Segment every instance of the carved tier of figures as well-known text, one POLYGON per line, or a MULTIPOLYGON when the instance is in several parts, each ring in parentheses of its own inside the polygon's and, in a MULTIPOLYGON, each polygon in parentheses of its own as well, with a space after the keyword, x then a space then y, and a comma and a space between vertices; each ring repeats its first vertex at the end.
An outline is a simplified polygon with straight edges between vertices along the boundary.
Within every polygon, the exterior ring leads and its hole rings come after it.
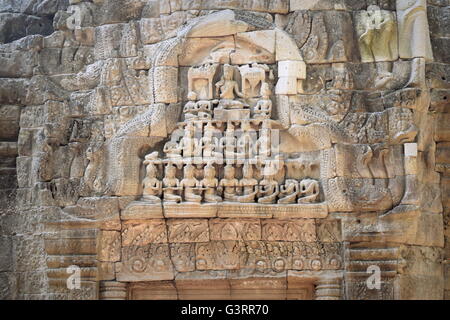
POLYGON ((212 203, 225 202, 275 204, 303 204, 320 202, 320 189, 319 182, 309 177, 302 179, 285 179, 285 156, 279 152, 279 123, 271 118, 272 111, 271 88, 274 77, 270 67, 263 64, 252 63, 238 67, 225 64, 207 64, 190 68, 188 74, 189 87, 188 100, 183 109, 184 121, 179 124, 163 147, 164 156, 160 158, 157 150, 145 156, 146 175, 143 181, 143 201, 151 203, 178 203, 182 202, 195 203, 212 203), (222 76, 214 83, 218 70, 222 70, 222 76), (234 80, 240 76, 240 81, 234 80))

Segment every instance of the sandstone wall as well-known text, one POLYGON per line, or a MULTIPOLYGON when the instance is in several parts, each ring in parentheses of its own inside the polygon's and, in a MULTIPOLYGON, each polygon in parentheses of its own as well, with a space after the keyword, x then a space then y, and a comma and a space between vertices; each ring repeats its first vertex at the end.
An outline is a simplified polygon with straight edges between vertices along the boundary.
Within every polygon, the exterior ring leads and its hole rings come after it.
MULTIPOLYGON (((335 74, 344 70, 353 77, 351 86, 343 77, 340 86, 345 98, 356 104, 354 112, 382 113, 385 106, 370 105, 369 95, 389 104, 408 105, 408 90, 393 98, 388 94, 407 86, 412 67, 412 57, 395 57, 393 67, 395 79, 380 89, 376 88, 377 72, 384 70, 386 62, 364 63, 358 44, 357 13, 372 4, 394 13, 397 7, 394 0, 321 0, 314 2, 295 0, 248 1, 190 0, 153 1, 74 0, 70 1, 6 1, 0 5, 0 97, 0 299, 97 299, 106 290, 122 292, 126 289, 117 281, 115 267, 116 257, 97 255, 116 249, 114 241, 119 234, 115 219, 135 197, 118 195, 101 188, 109 183, 102 168, 92 168, 94 163, 102 165, 112 160, 99 151, 120 129, 153 102, 147 94, 149 85, 145 79, 151 67, 152 45, 174 37, 179 28, 196 17, 206 16, 213 10, 234 9, 241 13, 253 12, 254 24, 273 24, 293 36, 307 65, 306 89, 313 93, 319 84, 318 75, 332 86, 338 86, 335 74), (82 268, 82 290, 68 290, 66 267, 75 264, 82 268), (67 22, 74 15, 66 10, 70 3, 80 14, 72 24, 67 22), (88 170, 94 170, 100 186, 89 182, 88 170), (78 23, 82 28, 70 28, 78 23)), ((364 204, 350 212, 336 210, 325 220, 313 225, 321 241, 336 244, 342 252, 342 297, 349 299, 397 299, 420 298, 441 299, 450 297, 450 232, 450 171, 449 62, 449 3, 445 0, 430 0, 427 6, 433 56, 426 64, 426 85, 429 90, 429 102, 421 102, 422 108, 410 107, 418 134, 411 142, 418 143, 417 164, 407 179, 413 179, 409 202, 398 212, 386 210, 364 210, 364 204), (372 263, 380 265, 383 273, 383 290, 375 291, 365 289, 366 267, 372 263), (337 232, 327 239, 329 231, 337 232)), ((326 91, 310 99, 312 104, 329 97, 326 91)), ((218 221, 210 219, 208 233, 212 237, 212 225, 218 221)), ((288 280, 288 272, 280 281, 283 286, 288 280)), ((298 279, 295 271, 290 279, 298 279)))
MULTIPOLYGON (((448 86, 436 85, 431 85, 431 91, 432 101, 430 107, 430 111, 434 113, 435 120, 434 124, 435 128, 434 139, 436 142, 436 156, 435 165, 436 171, 440 173, 441 188, 444 219, 444 226, 445 246, 443 258, 445 299, 450 299, 450 274, 449 259, 450 255, 449 236, 449 228, 450 224, 449 215, 449 199, 450 195, 449 188, 449 164, 450 160, 449 147, 448 143, 449 139, 448 133, 450 122, 448 115, 449 110, 448 95, 448 86)), ((443 48, 448 47, 449 37, 449 3, 444 1, 430 1, 428 16, 430 24, 431 41, 432 41, 436 64, 429 67, 430 72, 434 69, 442 68, 441 76, 441 80, 448 80, 448 66, 450 59, 448 55, 443 48), (444 23, 440 22, 447 21, 444 23)))

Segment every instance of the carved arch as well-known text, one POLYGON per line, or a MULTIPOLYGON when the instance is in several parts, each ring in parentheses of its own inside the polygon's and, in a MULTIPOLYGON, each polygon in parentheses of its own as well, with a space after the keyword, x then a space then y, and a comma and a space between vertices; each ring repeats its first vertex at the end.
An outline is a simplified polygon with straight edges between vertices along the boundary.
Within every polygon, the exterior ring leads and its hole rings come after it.
MULTIPOLYGON (((149 94, 151 103, 146 111, 123 125, 111 139, 107 141, 105 150, 108 158, 107 177, 107 187, 105 191, 110 194, 120 196, 139 195, 139 173, 140 159, 137 152, 145 144, 155 144, 168 136, 175 128, 181 111, 180 96, 178 81, 179 75, 179 55, 185 50, 187 39, 195 37, 206 38, 234 36, 239 33, 250 31, 265 30, 272 30, 275 38, 275 63, 285 63, 291 61, 301 68, 304 63, 299 49, 290 35, 279 29, 262 17, 249 13, 235 12, 231 10, 222 10, 190 21, 179 29, 176 37, 160 42, 155 53, 151 56, 149 75, 149 94)), ((304 79, 304 69, 299 75, 288 75, 278 78, 277 91, 278 100, 286 100, 290 94, 297 94, 297 90, 291 91, 284 89, 284 82, 304 79), (287 77, 294 77, 294 79, 287 79, 287 77)), ((256 47, 261 46, 261 43, 251 42, 256 47)), ((287 118, 286 124, 290 122, 287 118)))

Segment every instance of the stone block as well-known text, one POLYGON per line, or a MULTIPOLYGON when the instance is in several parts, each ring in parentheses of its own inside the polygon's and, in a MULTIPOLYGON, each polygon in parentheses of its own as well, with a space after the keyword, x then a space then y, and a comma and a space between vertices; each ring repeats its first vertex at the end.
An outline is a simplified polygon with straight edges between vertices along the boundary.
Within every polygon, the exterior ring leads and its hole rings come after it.
POLYGON ((248 63, 250 61, 257 63, 273 64, 275 61, 275 31, 272 30, 268 31, 256 31, 244 33, 239 33, 235 36, 236 46, 235 52, 230 55, 232 64, 237 65, 248 63))
POLYGON ((98 260, 104 262, 115 262, 120 261, 121 235, 119 231, 106 231, 102 230, 98 233, 97 240, 97 244, 98 260))
POLYGON ((129 289, 130 293, 130 299, 133 300, 176 300, 179 298, 177 289, 172 282, 149 282, 147 283, 140 283, 132 284, 129 289))
POLYGON ((278 64, 278 76, 281 77, 291 77, 299 79, 306 79, 306 64, 302 61, 293 61, 285 60, 283 61, 279 61, 278 64))
POLYGON ((167 235, 167 229, 165 221, 162 219, 151 219, 146 221, 136 220, 128 220, 123 222, 121 235, 122 239, 122 246, 145 246, 154 243, 167 243, 168 240, 167 235))
POLYGON ((210 219, 209 222, 210 234, 211 240, 261 240, 261 224, 259 219, 219 219, 210 219))
POLYGON ((285 220, 270 219, 266 219, 261 222, 262 224, 262 240, 274 241, 278 240, 287 241, 297 241, 312 242, 316 241, 316 231, 315 220, 311 219, 285 220))
POLYGON ((167 221, 168 229, 168 234, 169 242, 174 243, 206 242, 209 241, 209 230, 208 221, 205 219, 171 219, 167 221))
POLYGON ((150 244, 145 246, 128 246, 122 248, 122 261, 117 263, 116 264, 116 276, 118 281, 125 282, 158 281, 163 280, 174 280, 174 269, 170 259, 169 246, 168 244, 150 244))

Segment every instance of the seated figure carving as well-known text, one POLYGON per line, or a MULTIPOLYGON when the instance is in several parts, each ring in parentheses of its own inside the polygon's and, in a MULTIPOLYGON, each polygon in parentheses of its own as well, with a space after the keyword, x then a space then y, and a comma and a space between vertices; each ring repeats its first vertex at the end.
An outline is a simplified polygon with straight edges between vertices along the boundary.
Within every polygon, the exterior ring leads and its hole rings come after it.
POLYGON ((185 105, 183 109, 184 116, 185 120, 193 120, 197 119, 197 114, 196 116, 197 108, 197 102, 196 104, 197 94, 192 91, 187 94, 188 101, 185 105))
POLYGON ((182 199, 180 195, 178 194, 181 189, 179 180, 176 176, 176 169, 174 165, 169 163, 165 168, 165 176, 163 180, 163 192, 164 190, 163 197, 164 201, 167 202, 176 203, 181 202, 182 199))
POLYGON ((213 203, 222 201, 222 197, 218 196, 216 190, 219 185, 218 179, 215 177, 216 173, 216 169, 211 164, 207 164, 204 169, 204 179, 201 180, 200 185, 204 190, 204 201, 208 203, 213 203))
POLYGON ((241 190, 241 194, 238 198, 238 201, 242 203, 254 203, 257 192, 258 181, 253 178, 253 169, 251 164, 245 163, 243 169, 243 178, 239 182, 239 187, 241 190))
POLYGON ((244 107, 243 103, 235 99, 235 93, 239 98, 244 98, 244 95, 240 92, 238 82, 234 80, 234 67, 227 64, 225 64, 223 68, 223 75, 220 81, 216 83, 216 95, 220 97, 219 108, 228 109, 240 109, 244 107))
POLYGON ((211 101, 203 100, 199 100, 196 105, 197 113, 197 118, 200 120, 204 120, 211 119, 212 115, 213 104, 219 102, 216 100, 211 101))
POLYGON ((194 166, 193 166, 189 164, 184 167, 184 177, 180 183, 180 187, 184 189, 184 200, 188 202, 193 202, 200 203, 202 199, 202 196, 198 194, 200 187, 200 182, 194 177, 195 170, 194 166))
POLYGON ((156 158, 159 152, 154 152, 145 157, 144 165, 146 165, 146 176, 143 181, 143 200, 153 203, 160 203, 161 199, 160 197, 162 193, 162 183, 157 177, 157 168, 155 164, 156 158))
POLYGON ((188 101, 183 108, 184 118, 186 121, 197 120, 204 120, 211 119, 212 115, 213 105, 218 103, 218 100, 208 101, 210 100, 203 100, 197 101, 197 95, 195 91, 189 92, 187 97, 188 101))
POLYGON ((272 170, 264 170, 263 173, 264 179, 259 183, 258 194, 258 203, 271 204, 275 203, 280 190, 278 182, 274 179, 274 175, 272 170))
POLYGON ((182 149, 178 143, 173 141, 169 141, 164 145, 163 150, 163 151, 168 159, 180 158, 182 157, 181 155, 182 149))
POLYGON ((235 177, 235 170, 233 166, 229 164, 225 166, 224 171, 224 178, 220 180, 219 187, 219 192, 223 192, 223 197, 224 201, 236 201, 237 199, 237 190, 236 190, 239 184, 238 180, 235 177))
POLYGON ((300 182, 300 192, 302 196, 298 199, 298 203, 313 203, 318 202, 319 198, 320 190, 318 181, 311 179, 305 179, 300 182))
POLYGON ((297 180, 292 179, 288 179, 284 182, 286 183, 280 187, 280 193, 278 203, 281 204, 292 204, 296 202, 297 197, 299 193, 299 184, 297 180))
POLYGON ((222 152, 217 152, 220 151, 219 141, 219 138, 215 136, 216 130, 212 124, 208 122, 204 129, 204 134, 201 139, 201 143, 203 151, 203 157, 210 161, 214 159, 215 163, 222 164, 223 156, 222 152))
POLYGON ((264 82, 261 87, 261 98, 257 103, 254 109, 254 118, 265 119, 266 119, 270 118, 272 110, 272 102, 270 99, 271 91, 269 87, 268 83, 264 82))

